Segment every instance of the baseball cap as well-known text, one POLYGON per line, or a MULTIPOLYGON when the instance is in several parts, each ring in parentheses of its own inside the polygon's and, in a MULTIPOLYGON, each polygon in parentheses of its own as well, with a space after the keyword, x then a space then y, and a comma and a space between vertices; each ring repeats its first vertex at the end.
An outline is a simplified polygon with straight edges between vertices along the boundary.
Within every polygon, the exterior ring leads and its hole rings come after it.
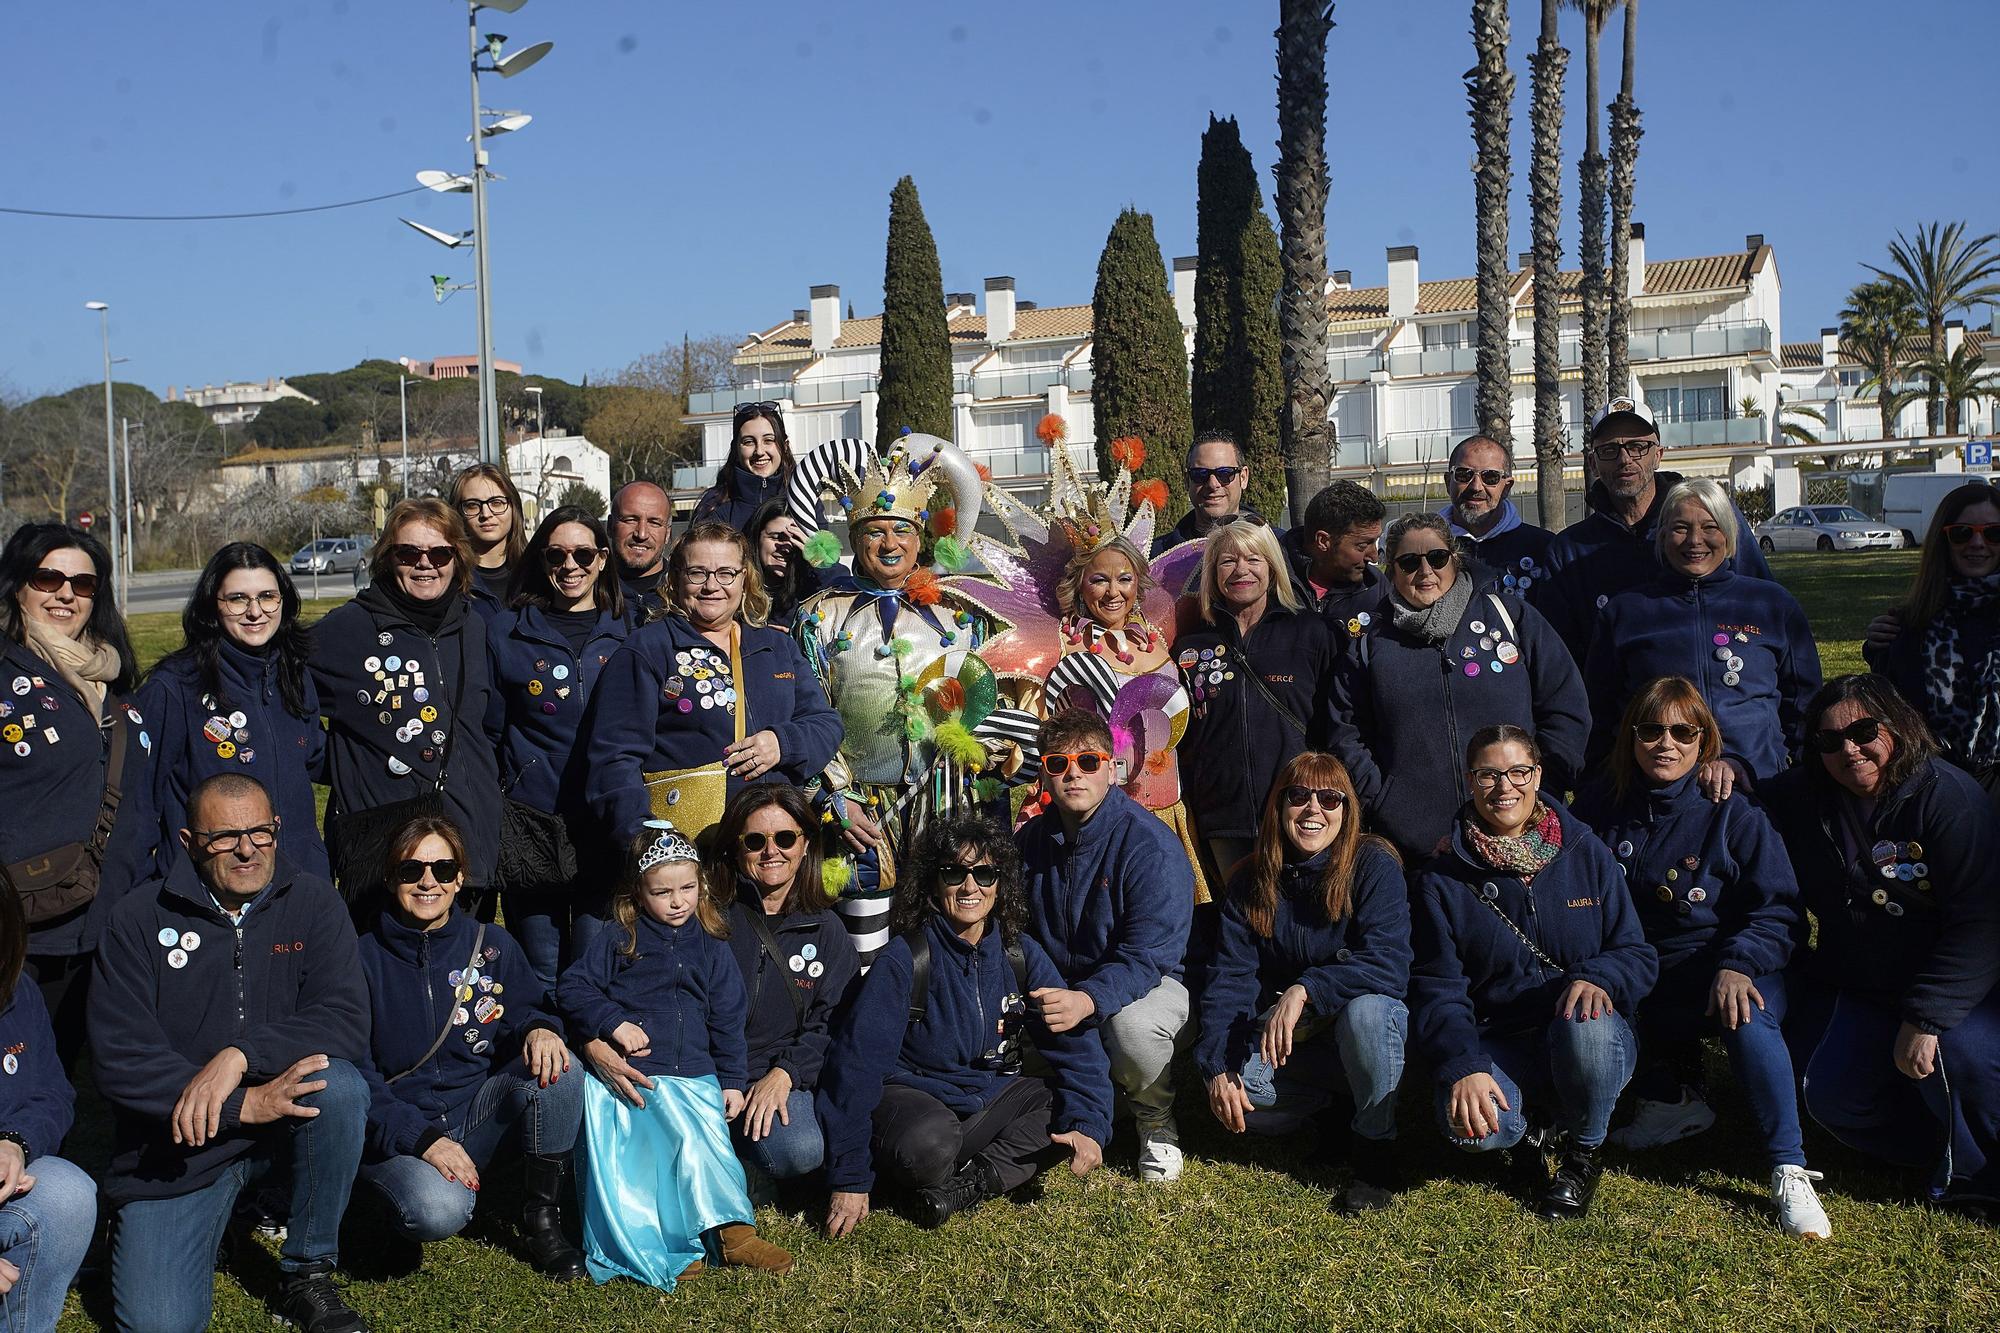
POLYGON ((1658 434, 1655 417, 1643 401, 1624 394, 1609 400, 1596 416, 1590 429, 1590 438, 1594 440, 1605 431, 1608 423, 1617 429, 1638 430, 1644 433, 1658 434))

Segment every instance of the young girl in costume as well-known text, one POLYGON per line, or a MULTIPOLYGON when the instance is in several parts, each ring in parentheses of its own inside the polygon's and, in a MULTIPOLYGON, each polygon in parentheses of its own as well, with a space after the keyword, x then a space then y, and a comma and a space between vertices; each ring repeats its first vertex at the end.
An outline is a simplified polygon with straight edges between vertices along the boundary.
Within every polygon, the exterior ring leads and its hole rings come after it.
POLYGON ((709 1260, 785 1273, 793 1267, 791 1254, 757 1237, 743 1172, 730 1142, 728 1123, 744 1106, 747 1060, 744 1031, 747 1003, 739 969, 725 941, 726 919, 701 884, 697 850, 667 823, 651 821, 632 848, 626 877, 612 901, 616 929, 606 930, 561 978, 556 998, 600 1080, 586 1084, 582 1190, 584 1247, 590 1275, 600 1284, 622 1275, 669 1291, 709 1260))

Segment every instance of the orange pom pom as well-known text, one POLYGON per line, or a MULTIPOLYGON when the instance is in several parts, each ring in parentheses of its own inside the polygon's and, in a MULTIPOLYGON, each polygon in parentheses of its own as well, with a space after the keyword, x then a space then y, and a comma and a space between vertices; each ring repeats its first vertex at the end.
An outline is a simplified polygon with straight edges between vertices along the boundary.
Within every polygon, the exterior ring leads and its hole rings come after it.
POLYGON ((938 685, 935 694, 936 702, 948 713, 957 713, 963 710, 965 703, 965 691, 963 685, 956 679, 946 679, 938 685))
POLYGON ((1136 471, 1143 467, 1147 452, 1146 447, 1142 439, 1136 436, 1125 436, 1113 439, 1109 446, 1110 456, 1114 462, 1131 471, 1136 471))
POLYGON ((990 467, 985 464, 975 462, 975 468, 982 481, 991 482, 992 476, 990 467))
POLYGON ((1135 507, 1139 504, 1150 503, 1156 511, 1164 511, 1168 498, 1168 489, 1164 481, 1156 478, 1140 482, 1134 485, 1131 492, 1131 498, 1135 507))
POLYGON ((1044 416, 1036 427, 1036 435, 1044 444, 1052 446, 1066 437, 1067 431, 1066 421, 1058 414, 1051 413, 1044 416))
POLYGON ((930 571, 920 569, 910 575, 905 585, 905 590, 911 601, 920 606, 935 605, 941 598, 941 589, 936 575, 930 571))
POLYGON ((934 536, 941 537, 954 535, 956 531, 957 516, 955 507, 945 507, 933 511, 930 523, 931 530, 934 536))

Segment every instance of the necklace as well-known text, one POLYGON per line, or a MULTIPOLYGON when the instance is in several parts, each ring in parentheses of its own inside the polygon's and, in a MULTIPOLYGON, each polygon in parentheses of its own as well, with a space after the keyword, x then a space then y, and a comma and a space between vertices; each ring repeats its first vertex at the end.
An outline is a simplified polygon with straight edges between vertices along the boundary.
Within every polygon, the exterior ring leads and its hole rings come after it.
POLYGON ((1086 617, 1077 617, 1066 622, 1063 633, 1069 646, 1100 654, 1108 649, 1122 664, 1131 665, 1139 651, 1151 652, 1157 648, 1161 639, 1160 633, 1142 620, 1131 621, 1121 629, 1109 629, 1086 617))

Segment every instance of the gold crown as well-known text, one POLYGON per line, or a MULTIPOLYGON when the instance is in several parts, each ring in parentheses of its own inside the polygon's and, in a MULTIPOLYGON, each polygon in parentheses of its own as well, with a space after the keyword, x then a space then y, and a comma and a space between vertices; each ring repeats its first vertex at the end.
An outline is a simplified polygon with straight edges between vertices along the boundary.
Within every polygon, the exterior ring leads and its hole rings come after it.
MULTIPOLYGON (((859 476, 846 461, 836 463, 833 472, 838 504, 846 515, 850 529, 864 521, 877 518, 899 518, 927 528, 934 518, 933 500, 938 484, 947 478, 939 465, 948 442, 929 436, 905 436, 888 454, 874 457, 859 476), (929 446, 903 447, 908 440, 929 441, 929 446)), ((955 488, 949 488, 947 504, 956 499, 955 488)))

